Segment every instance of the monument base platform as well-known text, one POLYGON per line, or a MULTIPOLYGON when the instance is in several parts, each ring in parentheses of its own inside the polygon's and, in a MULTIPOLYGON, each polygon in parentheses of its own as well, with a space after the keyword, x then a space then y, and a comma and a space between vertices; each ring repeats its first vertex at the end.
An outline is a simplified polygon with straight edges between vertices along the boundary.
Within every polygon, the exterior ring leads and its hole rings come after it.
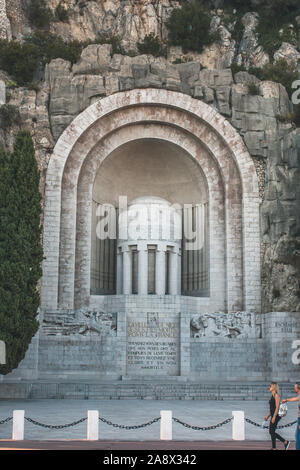
MULTIPOLYGON (((223 382, 219 383, 199 382, 179 382, 169 381, 165 378, 164 383, 146 381, 126 381, 122 380, 106 382, 66 381, 17 381, 0 383, 0 400, 13 399, 70 399, 103 400, 124 400, 133 399, 140 400, 144 399, 157 400, 268 400, 270 395, 269 388, 270 382, 223 382)), ((279 383, 282 397, 287 397, 294 394, 294 382, 289 382, 279 383)))

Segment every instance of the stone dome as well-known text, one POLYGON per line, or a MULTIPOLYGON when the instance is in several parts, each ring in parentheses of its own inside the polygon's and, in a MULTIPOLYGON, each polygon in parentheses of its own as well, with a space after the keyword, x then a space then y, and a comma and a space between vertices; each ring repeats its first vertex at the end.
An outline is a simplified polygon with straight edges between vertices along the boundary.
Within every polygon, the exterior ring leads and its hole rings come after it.
MULTIPOLYGON (((172 204, 168 201, 160 197, 152 196, 141 196, 129 202, 127 210, 120 213, 119 222, 119 233, 122 234, 127 232, 129 241, 145 240, 150 243, 163 240, 175 242, 181 239, 182 223, 181 208, 172 204)), ((119 238, 125 238, 121 236, 119 238)))

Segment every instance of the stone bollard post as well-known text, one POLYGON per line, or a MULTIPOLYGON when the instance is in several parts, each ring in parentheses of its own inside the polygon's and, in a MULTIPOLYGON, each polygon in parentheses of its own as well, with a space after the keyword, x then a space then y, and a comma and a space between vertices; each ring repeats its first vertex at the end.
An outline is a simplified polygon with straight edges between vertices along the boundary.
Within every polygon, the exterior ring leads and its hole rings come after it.
POLYGON ((23 410, 14 410, 13 413, 13 419, 12 436, 12 440, 24 440, 24 419, 25 411, 23 410))
POLYGON ((161 420, 160 423, 160 439, 163 440, 172 440, 172 411, 160 411, 161 420))
POLYGON ((245 440, 245 422, 244 411, 232 411, 233 420, 232 423, 232 439, 235 440, 245 440))
POLYGON ((99 439, 99 414, 98 410, 88 410, 87 421, 87 440, 95 441, 99 439))

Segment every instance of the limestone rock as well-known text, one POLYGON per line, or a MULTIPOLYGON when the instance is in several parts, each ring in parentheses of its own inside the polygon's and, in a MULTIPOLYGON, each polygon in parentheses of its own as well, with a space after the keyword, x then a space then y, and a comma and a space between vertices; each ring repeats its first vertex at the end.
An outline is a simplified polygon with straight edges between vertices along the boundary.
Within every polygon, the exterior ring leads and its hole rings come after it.
POLYGON ((300 59, 300 54, 298 50, 292 45, 288 43, 284 42, 283 42, 281 46, 274 54, 274 60, 285 59, 288 64, 295 67, 300 59))
POLYGON ((10 22, 7 16, 7 11, 6 0, 0 0, 0 39, 4 39, 11 40, 12 37, 11 28, 10 22))
MULTIPOLYGON (((179 6, 179 2, 175 0, 140 0, 133 2, 129 0, 120 1, 116 0, 103 1, 99 0, 80 2, 76 0, 65 0, 64 4, 68 11, 69 15, 68 23, 56 22, 52 24, 52 31, 60 35, 67 41, 74 39, 81 41, 95 40, 99 35, 107 34, 111 36, 118 36, 121 38, 123 47, 127 50, 131 49, 136 50, 136 43, 142 41, 145 35, 153 33, 163 40, 167 39, 167 34, 166 21, 169 16, 172 9, 179 6)), ((60 0, 47 0, 48 5, 54 10, 60 0)))
POLYGON ((263 269, 265 290, 264 294, 265 304, 265 309, 271 308, 274 311, 291 311, 300 312, 300 285, 299 281, 300 277, 300 237, 292 237, 283 233, 278 241, 269 246, 265 253, 264 260, 264 271, 263 269))
POLYGON ((261 67, 270 62, 268 54, 263 51, 262 47, 258 45, 258 40, 256 30, 257 25, 259 21, 259 15, 254 12, 249 12, 244 15, 242 19, 243 24, 245 28, 242 38, 238 48, 238 52, 236 62, 239 65, 243 65, 247 67, 252 66, 257 67, 261 67))
POLYGON ((244 71, 243 71, 236 73, 234 76, 234 80, 236 84, 245 84, 247 85, 252 83, 256 84, 260 83, 260 81, 256 76, 244 71))
POLYGON ((75 64, 73 65, 72 70, 73 74, 88 74, 103 73, 104 71, 109 69, 109 65, 111 61, 111 56, 112 46, 109 44, 100 45, 96 44, 92 44, 83 49, 80 60, 75 64))

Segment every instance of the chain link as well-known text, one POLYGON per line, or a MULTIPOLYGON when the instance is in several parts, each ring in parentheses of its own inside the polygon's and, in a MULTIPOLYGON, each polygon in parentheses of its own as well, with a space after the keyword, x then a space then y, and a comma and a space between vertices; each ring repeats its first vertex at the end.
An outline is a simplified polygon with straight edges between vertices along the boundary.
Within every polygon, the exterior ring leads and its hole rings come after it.
POLYGON ((56 429, 61 429, 71 427, 83 422, 87 420, 87 417, 81 419, 68 424, 62 425, 49 425, 42 423, 36 421, 30 418, 25 417, 25 421, 26 420, 31 423, 45 428, 56 429))
MULTIPOLYGON (((131 430, 143 428, 147 427, 157 422, 162 418, 159 417, 154 419, 146 423, 139 425, 134 425, 130 426, 117 424, 105 419, 106 418, 99 417, 99 420, 108 425, 117 428, 131 430)), ((63 425, 49 425, 36 421, 29 417, 25 417, 25 420, 35 425, 46 428, 55 429, 61 429, 71 427, 81 423, 87 420, 87 416, 71 423, 63 425)), ((233 418, 229 418, 222 422, 215 425, 203 427, 200 426, 190 425, 174 417, 171 418, 176 422, 190 429, 202 431, 213 430, 225 425, 231 422, 233 418)), ((248 418, 245 418, 245 421, 250 424, 257 427, 262 428, 262 425, 248 418)), ((293 426, 297 423, 297 420, 290 423, 276 427, 279 429, 285 428, 293 426)), ((0 425, 8 422, 12 420, 11 416, 0 421, 0 425)))
MULTIPOLYGON (((262 425, 255 422, 250 419, 246 418, 245 417, 245 421, 250 424, 254 425, 254 426, 262 428, 262 425)), ((280 429, 293 426, 294 425, 297 423, 297 419, 296 421, 283 425, 279 426, 276 427, 279 429, 280 429)))
POLYGON ((156 418, 149 422, 139 425, 135 425, 131 426, 121 425, 114 423, 111 422, 105 419, 106 418, 99 417, 99 420, 103 422, 108 425, 119 428, 124 429, 130 430, 135 429, 143 428, 151 425, 156 422, 157 422, 162 418, 156 418))
POLYGON ((180 420, 176 418, 173 418, 174 421, 186 427, 191 429, 204 431, 216 429, 231 422, 233 418, 231 417, 224 421, 215 425, 204 427, 197 426, 193 426, 183 422, 180 420))
POLYGON ((12 421, 12 417, 9 417, 5 419, 0 421, 0 425, 3 424, 4 424, 10 421, 11 419, 12 421))

